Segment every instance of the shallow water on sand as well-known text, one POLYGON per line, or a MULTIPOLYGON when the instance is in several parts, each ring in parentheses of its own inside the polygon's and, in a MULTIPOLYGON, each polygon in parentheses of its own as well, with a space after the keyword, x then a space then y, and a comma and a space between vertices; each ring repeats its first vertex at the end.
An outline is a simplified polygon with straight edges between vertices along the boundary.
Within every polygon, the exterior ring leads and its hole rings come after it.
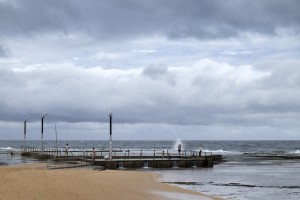
POLYGON ((171 192, 154 192, 157 194, 165 198, 171 199, 174 200, 211 200, 211 198, 203 196, 199 197, 199 195, 187 194, 171 192))
POLYGON ((159 170, 155 170, 155 173, 161 174, 160 181, 178 185, 178 186, 216 196, 224 197, 226 199, 245 199, 252 200, 263 199, 267 200, 282 199, 287 199, 294 200, 299 199, 300 193, 300 162, 290 162, 271 164, 270 163, 266 164, 259 163, 258 165, 238 165, 231 163, 225 163, 213 166, 215 168, 205 169, 201 169, 193 168, 195 169, 159 170))

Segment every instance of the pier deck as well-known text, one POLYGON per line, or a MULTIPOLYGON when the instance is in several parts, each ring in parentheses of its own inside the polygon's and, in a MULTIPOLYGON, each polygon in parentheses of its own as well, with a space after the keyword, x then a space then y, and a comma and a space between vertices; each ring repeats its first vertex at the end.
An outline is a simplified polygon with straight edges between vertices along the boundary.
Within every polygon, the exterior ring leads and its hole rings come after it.
POLYGON ((178 153, 170 152, 163 153, 160 151, 155 150, 147 151, 139 150, 141 151, 133 150, 113 150, 112 160, 107 159, 108 150, 101 150, 96 151, 96 155, 92 156, 92 150, 78 150, 68 151, 68 153, 55 149, 47 149, 27 148, 22 151, 22 156, 34 157, 39 160, 47 160, 49 168, 61 168, 78 167, 91 165, 96 166, 100 166, 106 169, 121 169, 126 168, 130 169, 139 168, 181 168, 204 167, 213 167, 213 164, 221 161, 222 157, 221 155, 215 155, 207 152, 201 153, 194 151, 184 151, 179 155, 178 153))

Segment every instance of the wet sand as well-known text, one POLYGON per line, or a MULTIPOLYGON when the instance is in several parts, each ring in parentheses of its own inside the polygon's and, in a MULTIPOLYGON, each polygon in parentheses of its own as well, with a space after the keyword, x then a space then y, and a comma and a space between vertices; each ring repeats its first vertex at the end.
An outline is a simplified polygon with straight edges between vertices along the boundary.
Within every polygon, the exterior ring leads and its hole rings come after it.
POLYGON ((187 190, 159 182, 155 180, 155 175, 146 172, 134 171, 109 170, 99 171, 84 169, 69 169, 47 170, 45 164, 30 164, 28 165, 6 166, 0 166, 0 200, 46 200, 50 199, 65 200, 137 200, 147 200, 180 199, 190 200, 197 199, 210 200, 208 199, 216 200, 220 198, 211 197, 195 192, 187 190))

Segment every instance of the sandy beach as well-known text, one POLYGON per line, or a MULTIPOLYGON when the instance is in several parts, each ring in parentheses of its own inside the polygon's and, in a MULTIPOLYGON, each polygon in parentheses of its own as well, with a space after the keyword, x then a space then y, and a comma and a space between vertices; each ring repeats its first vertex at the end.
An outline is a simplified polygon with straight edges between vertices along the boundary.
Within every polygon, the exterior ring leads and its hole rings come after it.
POLYGON ((0 200, 13 200, 17 199, 28 200, 54 199, 65 200, 97 200, 137 200, 182 199, 191 199, 216 200, 220 198, 211 197, 195 192, 187 190, 159 182, 155 180, 155 175, 146 172, 134 171, 107 170, 99 171, 84 169, 69 169, 47 170, 45 164, 28 164, 30 165, 4 166, 0 166, 0 200))

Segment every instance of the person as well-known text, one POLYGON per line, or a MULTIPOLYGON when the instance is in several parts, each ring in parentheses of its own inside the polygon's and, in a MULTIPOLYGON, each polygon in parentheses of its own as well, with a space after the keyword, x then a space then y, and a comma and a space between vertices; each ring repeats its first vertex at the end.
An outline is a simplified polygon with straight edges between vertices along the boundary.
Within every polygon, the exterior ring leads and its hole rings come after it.
POLYGON ((96 152, 94 146, 92 149, 92 154, 91 154, 94 158, 96 156, 96 152))
POLYGON ((68 155, 69 147, 68 146, 68 142, 65 147, 65 155, 68 155))
POLYGON ((162 152, 162 156, 164 159, 165 154, 164 149, 162 152))
POLYGON ((182 145, 180 142, 178 145, 178 150, 180 156, 182 145))
POLYGON ((171 156, 170 153, 167 152, 167 156, 169 160, 171 160, 171 156))

